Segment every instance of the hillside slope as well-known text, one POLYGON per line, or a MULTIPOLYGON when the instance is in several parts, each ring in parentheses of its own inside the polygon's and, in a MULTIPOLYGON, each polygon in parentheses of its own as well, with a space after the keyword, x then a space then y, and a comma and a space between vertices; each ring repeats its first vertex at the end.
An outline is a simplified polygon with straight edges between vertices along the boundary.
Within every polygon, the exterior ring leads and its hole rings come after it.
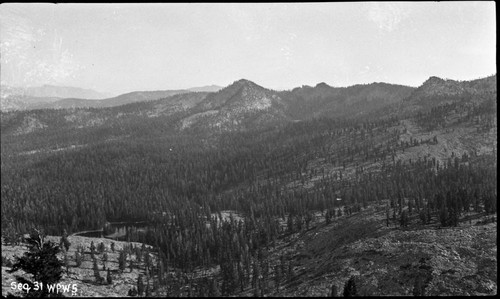
MULTIPOLYGON (((433 222, 427 225, 417 224, 414 219, 408 228, 397 227, 393 221, 386 225, 384 207, 386 203, 372 205, 358 213, 338 217, 330 224, 325 223, 323 214, 316 214, 309 229, 298 233, 282 235, 267 253, 270 270, 269 277, 275 277, 275 270, 281 266, 282 260, 293 265, 291 272, 286 269, 278 285, 275 279, 268 279, 268 296, 288 297, 309 296, 325 297, 331 294, 332 285, 336 285, 339 296, 348 278, 355 277, 358 294, 362 296, 410 296, 418 293, 428 296, 470 296, 495 295, 497 291, 497 234, 496 215, 492 217, 479 214, 471 214, 456 228, 440 228, 433 222)), ((61 284, 77 286, 77 297, 126 296, 129 289, 135 286, 139 274, 146 275, 143 263, 137 263, 131 271, 127 264, 127 269, 122 273, 118 268, 118 252, 129 245, 141 247, 142 243, 114 241, 107 239, 70 236, 70 274, 64 274, 61 284), (112 272, 113 284, 96 285, 93 278, 92 264, 88 255, 80 267, 76 267, 74 260, 75 249, 82 246, 88 250, 91 240, 97 245, 103 241, 108 259, 104 266, 112 272), (115 251, 110 250, 111 242, 115 243, 115 251)), ((21 293, 11 289, 11 282, 15 281, 14 274, 5 272, 10 268, 2 265, 2 296, 21 293)), ((191 287, 203 282, 205 278, 216 279, 219 271, 216 267, 202 274, 198 271, 188 274, 192 278, 191 287)), ((22 246, 2 246, 2 256, 12 261, 14 255, 20 256, 27 249, 22 246)), ((177 269, 171 268, 167 271, 171 283, 178 284, 180 289, 189 290, 190 285, 176 276, 177 269)), ((251 296, 256 292, 251 287, 237 293, 236 296, 251 296)), ((151 294, 156 297, 168 294, 168 288, 158 288, 151 294)), ((59 237, 51 236, 47 239, 58 243, 59 237)), ((154 265, 157 258, 155 253, 150 253, 154 265)), ((21 271, 15 274, 29 278, 21 271)), ((106 271, 100 271, 101 276, 106 277, 106 271)), ((98 254, 99 268, 102 263, 98 254)), ((68 291, 65 296, 73 296, 68 291)), ((61 253, 58 258, 64 259, 61 253)))
POLYGON ((386 227, 384 206, 372 206, 360 213, 341 217, 333 223, 328 225, 321 221, 312 229, 296 236, 291 236, 289 241, 283 240, 272 252, 275 262, 284 254, 290 259, 294 260, 294 278, 272 293, 273 296, 329 296, 333 284, 341 292, 348 278, 354 275, 358 293, 362 296, 411 296, 420 279, 422 289, 420 293, 429 296, 493 295, 497 293, 497 227, 495 222, 490 222, 491 217, 476 216, 471 222, 465 221, 458 227, 438 229, 434 224, 426 225, 414 224, 406 228, 396 228, 393 223, 386 227))

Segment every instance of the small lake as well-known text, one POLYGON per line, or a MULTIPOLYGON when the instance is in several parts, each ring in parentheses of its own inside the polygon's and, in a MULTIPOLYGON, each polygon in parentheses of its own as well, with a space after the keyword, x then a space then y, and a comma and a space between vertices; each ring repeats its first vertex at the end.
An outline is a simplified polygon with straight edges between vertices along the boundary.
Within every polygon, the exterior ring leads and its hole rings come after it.
POLYGON ((146 221, 139 222, 108 222, 104 229, 79 232, 74 234, 76 236, 90 237, 97 238, 105 238, 122 241, 126 241, 127 232, 135 234, 139 233, 146 233, 150 225, 150 223, 146 221))

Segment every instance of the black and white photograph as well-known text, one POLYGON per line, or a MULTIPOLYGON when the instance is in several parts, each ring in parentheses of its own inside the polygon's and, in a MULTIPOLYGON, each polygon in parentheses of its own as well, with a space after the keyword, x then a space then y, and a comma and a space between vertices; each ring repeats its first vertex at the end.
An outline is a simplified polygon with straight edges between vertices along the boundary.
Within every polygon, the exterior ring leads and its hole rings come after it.
POLYGON ((2 297, 288 297, 497 296, 497 9, 495 1, 407 2, 127 3, 0 3, 0 104, 2 297))

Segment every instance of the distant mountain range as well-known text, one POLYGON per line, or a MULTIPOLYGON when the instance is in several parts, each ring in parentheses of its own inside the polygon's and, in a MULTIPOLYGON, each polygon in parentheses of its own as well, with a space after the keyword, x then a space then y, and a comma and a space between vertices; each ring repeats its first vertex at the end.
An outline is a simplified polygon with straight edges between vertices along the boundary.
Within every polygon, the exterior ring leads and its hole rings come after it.
POLYGON ((112 96, 108 93, 103 93, 90 89, 86 89, 75 87, 64 86, 46 85, 39 86, 33 87, 13 87, 5 85, 1 85, 1 92, 2 98, 13 96, 20 96, 38 98, 74 98, 97 99, 101 99, 106 98, 112 96))
POLYGON ((113 97, 93 90, 80 88, 48 85, 37 87, 19 88, 1 85, 1 100, 0 107, 2 111, 42 109, 60 109, 90 107, 98 108, 101 107, 109 107, 144 101, 154 100, 163 98, 182 93, 195 92, 213 92, 218 91, 221 87, 214 85, 177 90, 139 91, 132 92, 113 97))
POLYGON ((81 99, 75 98, 61 99, 55 102, 38 104, 33 106, 34 109, 56 109, 79 108, 87 107, 98 108, 118 106, 136 102, 139 102, 153 100, 164 98, 178 94, 191 92, 187 90, 163 90, 158 91, 137 91, 124 94, 114 97, 98 100, 81 99))
POLYGON ((446 101, 447 97, 459 94, 466 94, 496 90, 496 75, 482 79, 467 81, 447 80, 432 76, 417 88, 385 83, 376 83, 343 87, 333 87, 323 82, 313 86, 304 86, 285 91, 276 91, 268 89, 248 80, 241 79, 224 88, 214 85, 175 90, 139 91, 130 92, 113 97, 107 97, 103 94, 92 90, 73 87, 61 87, 49 85, 24 89, 2 86, 1 111, 45 109, 90 108, 103 108, 162 99, 177 95, 197 92, 208 93, 207 97, 193 108, 193 116, 180 127, 187 128, 197 122, 206 123, 211 118, 210 124, 219 127, 239 123, 240 114, 260 114, 261 122, 272 122, 278 119, 298 120, 321 116, 330 117, 364 115, 368 110, 372 112, 397 103, 403 107, 402 111, 411 111, 424 107, 429 108, 441 102, 446 101), (428 98, 434 98, 433 102, 427 104, 428 98))
POLYGON ((223 88, 223 87, 215 85, 210 85, 208 86, 197 87, 186 89, 193 92, 216 92, 223 88))
POLYGON ((15 87, 4 85, 0 86, 0 107, 2 111, 35 109, 45 105, 49 106, 53 103, 66 98, 84 98, 93 100, 106 98, 111 95, 107 93, 101 93, 94 90, 74 87, 63 86, 45 85, 37 87, 15 87))
MULTIPOLYGON (((487 78, 470 81, 461 81, 445 80, 432 76, 418 88, 384 83, 376 83, 346 87, 332 87, 322 82, 313 87, 305 86, 287 91, 276 91, 268 89, 248 80, 242 79, 216 92, 193 92, 189 90, 149 91, 137 91, 102 100, 65 99, 59 100, 48 99, 44 102, 33 103, 31 107, 48 108, 80 108, 84 107, 103 108, 96 110, 60 111, 67 126, 79 128, 90 126, 112 125, 120 118, 120 126, 124 121, 142 119, 146 121, 150 119, 165 118, 164 124, 169 123, 168 130, 186 131, 223 131, 248 130, 321 117, 344 119, 355 117, 361 117, 366 120, 370 117, 375 120, 381 117, 429 109, 446 101, 459 101, 481 102, 483 98, 490 98, 492 93, 496 93, 496 75, 487 78)), ((50 127, 51 119, 45 119, 42 113, 37 113, 35 129, 50 127)), ((193 90, 203 90, 201 87, 193 90)), ((32 124, 32 118, 27 122, 32 124)))

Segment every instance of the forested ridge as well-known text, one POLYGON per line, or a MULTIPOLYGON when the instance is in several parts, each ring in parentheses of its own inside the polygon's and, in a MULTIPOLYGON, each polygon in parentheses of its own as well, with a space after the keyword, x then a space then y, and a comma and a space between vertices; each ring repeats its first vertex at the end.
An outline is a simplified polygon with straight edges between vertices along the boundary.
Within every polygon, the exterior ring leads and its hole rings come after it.
POLYGON ((224 296, 260 283, 259 276, 272 276, 279 281, 294 261, 283 260, 279 271, 268 264, 265 251, 284 235, 308 229, 313 214, 319 212, 329 221, 340 215, 355 213, 374 203, 386 203, 388 221, 401 221, 416 214, 423 224, 433 221, 444 227, 458 225, 458 220, 470 211, 496 213, 496 147, 487 152, 473 147, 477 137, 496 142, 496 93, 426 96, 415 103, 434 101, 432 107, 401 113, 399 102, 377 107, 362 116, 350 113, 340 116, 304 117, 302 121, 278 123, 249 130, 211 131, 200 126, 179 133, 177 124, 190 113, 181 109, 156 118, 142 117, 147 110, 163 101, 139 103, 104 109, 76 109, 72 115, 106 120, 83 128, 68 123, 68 110, 44 110, 2 113, 2 164, 1 183, 2 227, 23 234, 32 226, 43 227, 48 234, 60 235, 65 228, 68 232, 103 228, 106 222, 148 220, 150 227, 146 234, 129 233, 128 240, 149 243, 157 248, 161 264, 188 272, 199 266, 220 265, 222 281, 221 290, 224 296), (30 117, 52 128, 19 134, 19 124, 30 117), (222 220, 216 214, 226 210, 236 211, 243 219, 222 220), (442 146, 451 136, 461 143, 444 152, 442 146), (470 131, 480 135, 474 137, 469 133, 454 137, 453 133, 470 131), (115 117, 119 112, 125 117, 115 117))

